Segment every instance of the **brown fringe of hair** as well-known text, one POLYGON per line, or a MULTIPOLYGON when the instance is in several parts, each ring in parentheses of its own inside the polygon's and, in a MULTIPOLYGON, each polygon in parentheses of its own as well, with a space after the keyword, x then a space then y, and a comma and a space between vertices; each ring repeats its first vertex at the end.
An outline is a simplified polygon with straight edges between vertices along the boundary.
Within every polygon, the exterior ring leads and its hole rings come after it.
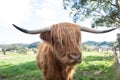
POLYGON ((61 46, 65 46, 69 48, 71 47, 71 44, 73 44, 73 46, 81 44, 80 43, 80 30, 78 25, 70 23, 58 23, 60 24, 56 24, 51 27, 51 37, 53 41, 53 44, 57 46, 58 44, 55 43, 59 42, 61 46))

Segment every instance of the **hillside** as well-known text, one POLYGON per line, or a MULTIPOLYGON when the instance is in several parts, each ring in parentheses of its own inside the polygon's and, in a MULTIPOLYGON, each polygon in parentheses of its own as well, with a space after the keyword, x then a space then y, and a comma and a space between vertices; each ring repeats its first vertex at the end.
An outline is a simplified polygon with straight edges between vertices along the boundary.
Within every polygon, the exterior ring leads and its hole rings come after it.
POLYGON ((111 47, 113 44, 113 42, 107 42, 105 41, 101 42, 89 41, 85 41, 87 42, 83 42, 82 45, 85 46, 83 45, 94 46, 107 46, 111 47))
MULTIPOLYGON (((37 48, 37 47, 40 42, 38 41, 28 44, 25 44, 21 43, 15 44, 1 45, 0 46, 1 49, 4 49, 9 51, 10 50, 18 50, 22 48, 26 48, 30 49, 33 48, 37 48)), ((113 44, 113 42, 107 42, 105 41, 101 42, 89 41, 85 41, 87 42, 83 42, 82 45, 83 46, 87 46, 85 45, 89 46, 93 46, 95 47, 106 46, 111 47, 113 44)))
POLYGON ((3 49, 7 51, 12 50, 18 50, 24 48, 29 48, 27 49, 33 48, 37 48, 37 47, 39 43, 39 41, 34 42, 29 44, 17 43, 19 44, 12 44, 0 45, 0 48, 3 49))

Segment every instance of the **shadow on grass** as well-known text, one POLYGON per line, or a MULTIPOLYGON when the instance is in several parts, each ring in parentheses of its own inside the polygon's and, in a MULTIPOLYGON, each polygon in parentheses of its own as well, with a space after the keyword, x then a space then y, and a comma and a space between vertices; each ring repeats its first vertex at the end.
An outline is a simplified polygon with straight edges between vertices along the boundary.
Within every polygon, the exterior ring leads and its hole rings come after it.
POLYGON ((37 67, 35 61, 31 61, 31 62, 22 63, 18 65, 10 66, 10 65, 6 67, 0 68, 0 76, 5 78, 5 80, 41 80, 42 76, 41 72, 40 71, 37 67))

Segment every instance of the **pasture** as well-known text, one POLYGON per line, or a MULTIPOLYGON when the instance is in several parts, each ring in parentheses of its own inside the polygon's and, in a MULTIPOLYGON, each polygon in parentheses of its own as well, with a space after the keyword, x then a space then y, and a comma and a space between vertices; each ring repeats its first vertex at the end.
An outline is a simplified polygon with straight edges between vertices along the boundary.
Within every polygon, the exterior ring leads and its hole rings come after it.
MULTIPOLYGON (((116 78, 116 67, 114 58, 113 53, 109 53, 105 54, 106 53, 89 52, 83 52, 82 63, 77 65, 76 68, 75 74, 74 75, 73 80, 118 80, 114 78, 116 78)), ((0 53, 0 78, 3 78, 5 80, 40 80, 42 79, 42 75, 38 68, 37 68, 35 60, 36 56, 36 54, 25 54, 27 55, 10 52, 7 52, 7 56, 6 54, 5 56, 0 53)))

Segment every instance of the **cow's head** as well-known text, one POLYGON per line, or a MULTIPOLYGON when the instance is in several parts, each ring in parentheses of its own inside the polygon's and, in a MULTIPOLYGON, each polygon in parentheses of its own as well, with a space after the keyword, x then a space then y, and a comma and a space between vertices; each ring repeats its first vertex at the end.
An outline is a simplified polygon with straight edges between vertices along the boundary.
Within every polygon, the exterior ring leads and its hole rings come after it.
POLYGON ((79 31, 85 31, 95 33, 103 33, 111 31, 115 29, 115 28, 110 29, 101 31, 97 31, 92 29, 89 29, 85 27, 80 27, 79 25, 68 23, 58 23, 60 24, 55 24, 50 27, 49 27, 42 29, 38 30, 34 30, 30 31, 19 27, 13 24, 13 26, 17 28, 19 30, 25 33, 32 34, 37 34, 41 33, 40 35, 41 39, 42 39, 47 42, 52 46, 52 52, 55 57, 64 64, 67 65, 73 65, 77 63, 80 63, 82 59, 81 58, 82 55, 80 47, 81 41, 81 32, 79 31))
POLYGON ((81 35, 79 26, 74 24, 66 23, 62 23, 58 24, 52 25, 50 31, 46 33, 47 32, 40 34, 42 35, 40 35, 43 40, 49 42, 53 49, 53 55, 57 57, 56 58, 66 65, 72 65, 78 63, 80 63, 82 59, 81 58, 81 54, 82 56, 80 48, 81 39, 81 35))

